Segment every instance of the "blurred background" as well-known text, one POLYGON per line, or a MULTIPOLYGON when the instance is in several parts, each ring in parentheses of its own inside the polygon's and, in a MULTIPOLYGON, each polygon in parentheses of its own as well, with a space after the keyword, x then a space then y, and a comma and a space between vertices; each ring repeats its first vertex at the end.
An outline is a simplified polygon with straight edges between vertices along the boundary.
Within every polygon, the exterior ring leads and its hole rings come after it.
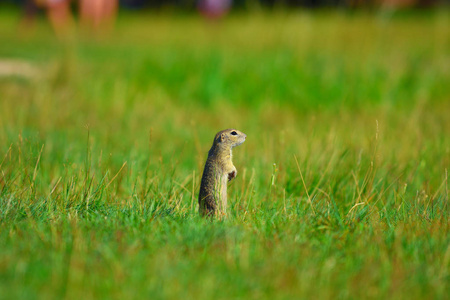
MULTIPOLYGON (((258 138, 248 141, 249 154, 260 145, 266 145, 267 157, 257 160, 257 164, 280 160, 284 150, 277 150, 281 132, 289 154, 313 145, 305 141, 315 140, 303 128, 325 133, 331 128, 345 133, 348 127, 355 134, 342 136, 350 145, 356 140, 367 138, 374 129, 375 119, 386 119, 380 127, 389 132, 403 121, 421 120, 425 113, 435 116, 425 121, 439 124, 418 127, 418 136, 438 134, 430 128, 445 130, 443 111, 448 110, 449 50, 449 6, 447 1, 429 0, 289 0, 282 1, 234 0, 175 0, 171 1, 141 0, 1 0, 0 6, 0 88, 2 96, 0 118, 0 140, 7 146, 21 134, 56 146, 45 148, 61 156, 61 146, 67 143, 73 147, 85 147, 81 141, 86 132, 84 126, 95 126, 90 138, 98 141, 98 151, 119 152, 113 165, 121 166, 127 155, 145 156, 149 131, 158 145, 161 157, 170 158, 175 150, 184 147, 188 153, 180 159, 183 172, 201 168, 208 145, 204 141, 222 128, 237 127, 258 138), (136 144, 130 152, 122 152, 131 144, 136 144), (356 129, 353 124, 360 117, 356 129)), ((401 143, 391 134, 386 134, 389 143, 401 143)))
POLYGON ((205 17, 213 19, 221 18, 231 11, 251 11, 265 9, 303 9, 307 8, 348 9, 379 9, 383 10, 390 9, 420 9, 441 6, 449 2, 445 0, 278 0, 168 0, 164 1, 152 0, 76 0, 2 0, 1 2, 21 7, 26 22, 32 20, 39 12, 46 10, 49 20, 56 31, 63 31, 60 27, 67 26, 71 21, 72 13, 78 13, 83 24, 96 28, 114 20, 119 9, 130 10, 164 10, 168 9, 187 12, 199 12, 205 17))

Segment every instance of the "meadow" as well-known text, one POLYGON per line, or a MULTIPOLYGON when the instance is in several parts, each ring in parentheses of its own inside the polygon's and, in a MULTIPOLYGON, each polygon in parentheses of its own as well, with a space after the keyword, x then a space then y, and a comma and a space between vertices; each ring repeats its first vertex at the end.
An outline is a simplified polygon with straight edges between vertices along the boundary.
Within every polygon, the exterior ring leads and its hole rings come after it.
POLYGON ((450 15, 448 10, 403 13, 377 12, 288 11, 237 13, 220 22, 208 22, 194 15, 172 13, 120 13, 114 32, 102 38, 77 32, 63 41, 57 40, 45 20, 40 17, 31 31, 20 24, 18 10, 0 10, 0 70, 5 61, 27 64, 32 72, 0 76, 0 299, 387 299, 446 299, 450 293, 450 207, 449 198, 450 134, 450 15), (197 198, 202 169, 215 133, 225 128, 236 128, 248 134, 246 143, 234 149, 233 160, 239 175, 229 186, 228 217, 211 221, 198 216, 197 198))

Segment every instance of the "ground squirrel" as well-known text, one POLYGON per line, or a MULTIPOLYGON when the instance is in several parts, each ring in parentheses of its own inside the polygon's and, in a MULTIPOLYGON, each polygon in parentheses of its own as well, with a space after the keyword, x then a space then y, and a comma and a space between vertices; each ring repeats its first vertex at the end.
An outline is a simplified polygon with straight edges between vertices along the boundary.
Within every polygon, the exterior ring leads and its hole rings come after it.
POLYGON ((245 141, 247 135, 242 132, 234 129, 227 129, 217 133, 214 139, 213 145, 209 151, 202 178, 199 196, 199 213, 203 216, 205 215, 212 216, 219 212, 225 214, 227 205, 227 182, 236 177, 237 171, 232 162, 232 148, 241 144, 245 141))

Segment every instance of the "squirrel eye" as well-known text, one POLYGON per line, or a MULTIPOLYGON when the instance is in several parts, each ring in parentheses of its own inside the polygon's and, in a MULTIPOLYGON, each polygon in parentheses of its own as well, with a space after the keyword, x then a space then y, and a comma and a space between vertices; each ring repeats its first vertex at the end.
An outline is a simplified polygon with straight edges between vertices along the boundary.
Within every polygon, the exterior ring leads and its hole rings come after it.
POLYGON ((233 131, 232 130, 231 135, 237 135, 237 132, 235 131, 233 131))

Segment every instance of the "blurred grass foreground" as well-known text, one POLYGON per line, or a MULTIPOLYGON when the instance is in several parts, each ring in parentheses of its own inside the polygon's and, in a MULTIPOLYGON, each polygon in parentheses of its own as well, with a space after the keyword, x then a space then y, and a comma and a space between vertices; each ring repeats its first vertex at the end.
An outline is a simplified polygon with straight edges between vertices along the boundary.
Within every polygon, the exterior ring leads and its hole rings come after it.
POLYGON ((45 19, 38 18, 31 29, 20 24, 18 10, 0 10, 0 299, 125 299, 130 298, 167 299, 328 299, 345 298, 446 299, 450 293, 450 256, 448 171, 450 163, 450 21, 448 9, 405 13, 276 11, 271 13, 233 14, 221 21, 206 21, 193 15, 154 13, 120 13, 114 31, 101 39, 77 33, 72 37, 58 42, 45 19), (197 215, 197 197, 202 168, 215 132, 232 126, 248 134, 247 141, 233 152, 238 176, 229 188, 229 216, 223 220, 207 221, 197 215))

